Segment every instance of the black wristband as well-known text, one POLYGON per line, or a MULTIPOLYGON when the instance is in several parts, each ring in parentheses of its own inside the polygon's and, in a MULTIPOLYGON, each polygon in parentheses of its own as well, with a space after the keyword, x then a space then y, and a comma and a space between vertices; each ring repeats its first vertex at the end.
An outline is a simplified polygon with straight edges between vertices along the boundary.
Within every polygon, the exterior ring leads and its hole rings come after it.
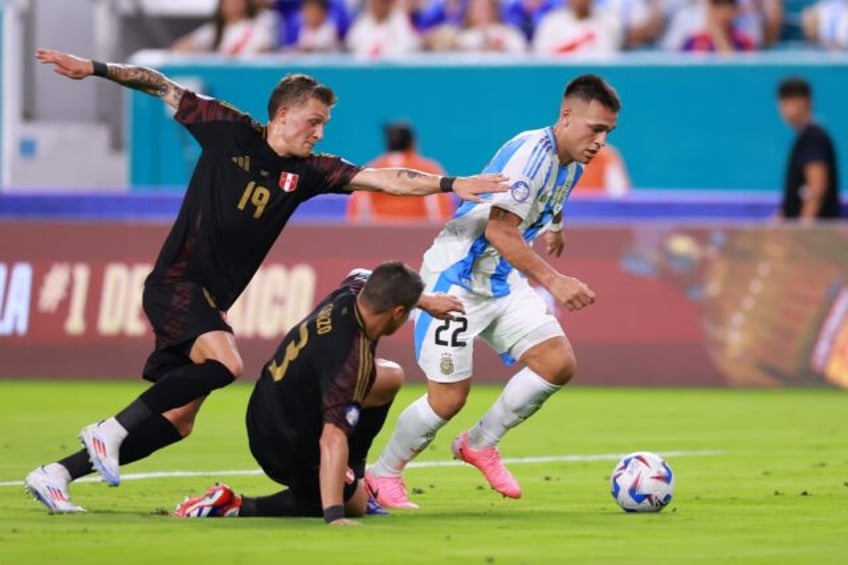
POLYGON ((96 60, 92 60, 93 68, 93 76, 106 77, 108 70, 107 64, 101 61, 96 60))
POLYGON ((334 505, 323 509, 323 513, 324 521, 329 524, 337 520, 345 517, 344 505, 334 505))
POLYGON ((446 176, 440 177, 439 187, 442 192, 453 192, 453 185, 457 177, 446 176))

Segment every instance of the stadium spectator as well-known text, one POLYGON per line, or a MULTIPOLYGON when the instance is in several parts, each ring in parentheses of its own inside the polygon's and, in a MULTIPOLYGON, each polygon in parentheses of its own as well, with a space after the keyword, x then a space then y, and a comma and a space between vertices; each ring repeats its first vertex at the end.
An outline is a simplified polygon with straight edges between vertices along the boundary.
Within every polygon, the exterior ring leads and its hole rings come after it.
POLYGON ((738 0, 709 0, 706 13, 705 27, 690 35, 682 43, 681 50, 695 52, 711 52, 728 53, 742 51, 750 51, 755 48, 753 40, 744 32, 736 28, 735 21, 739 11, 738 0))
POLYGON ((621 27, 623 48, 633 48, 647 45, 652 43, 656 40, 664 25, 663 11, 661 5, 661 0, 597 0, 595 5, 597 9, 611 11, 618 17, 621 27))
POLYGON ((248 284, 299 204, 322 193, 348 193, 355 190, 384 190, 399 194, 430 194, 453 189, 475 199, 477 193, 503 192, 502 176, 463 178, 441 177, 409 169, 363 169, 333 155, 313 154, 314 146, 320 141, 336 98, 332 90, 306 75, 288 75, 277 84, 268 100, 268 121, 264 126, 226 103, 191 92, 153 69, 95 61, 47 49, 37 49, 36 57, 59 74, 75 80, 94 75, 158 97, 176 111, 175 117, 203 147, 176 220, 145 283, 142 300, 156 338, 154 351, 147 360, 142 376, 154 384, 118 414, 85 427, 80 436, 85 448, 57 462, 36 468, 25 478, 26 490, 53 512, 78 512, 83 510, 69 500, 68 482, 97 470, 112 487, 120 484, 120 465, 136 461, 189 435, 204 398, 214 390, 227 386, 242 374, 243 364, 226 312, 248 284))
POLYGON ((366 0, 367 9, 356 18, 346 38, 346 45, 349 51, 358 56, 369 58, 393 57, 409 54, 420 50, 421 43, 417 33, 411 23, 409 14, 401 7, 398 0, 366 0))
MULTIPOLYGON (((304 24, 303 13, 304 0, 255 0, 261 7, 274 10, 278 14, 277 39, 277 44, 284 49, 296 48, 304 24)), ((341 41, 350 26, 354 9, 350 9, 344 0, 327 0, 327 10, 328 19, 337 32, 337 40, 341 41)))
POLYGON ((527 51, 528 43, 521 31, 512 25, 502 21, 500 13, 498 0, 469 0, 467 13, 456 37, 455 48, 461 51, 517 53, 523 53, 527 51))
MULTIPOLYGON (((351 195, 347 209, 347 217, 349 221, 363 223, 386 222, 445 222, 453 215, 454 204, 449 194, 436 194, 421 198, 410 198, 380 193, 360 191, 351 195)), ((417 150, 414 131, 410 125, 405 123, 392 123, 385 127, 385 139, 387 152, 381 155, 366 165, 373 168, 410 168, 438 175, 444 174, 444 170, 438 162, 420 155, 417 150)))
POLYGON ((303 52, 334 52, 340 50, 339 33, 335 23, 330 19, 328 11, 328 0, 304 0, 299 14, 301 23, 297 31, 297 36, 295 44, 295 50, 303 52))
POLYGON ((812 90, 808 82, 799 78, 787 78, 780 83, 778 89, 778 102, 780 115, 797 133, 788 161, 782 204, 778 214, 780 218, 808 220, 840 218, 839 189, 835 146, 824 128, 815 122, 812 113, 812 90))
POLYGON ((567 4, 566 0, 506 0, 502 3, 503 21, 516 27, 521 30, 528 42, 532 40, 535 32, 543 16, 553 10, 561 7, 567 4))
POLYGON ((261 11, 254 0, 219 0, 212 22, 206 24, 176 41, 171 48, 175 52, 208 52, 231 56, 248 55, 268 51, 276 47, 274 15, 270 13, 261 11))
POLYGON ((614 90, 597 75, 581 75, 567 85, 554 126, 522 132, 503 145, 486 169, 506 173, 513 183, 510 194, 496 195, 482 203, 466 206, 445 226, 423 258, 421 273, 426 289, 457 295, 465 307, 466 315, 438 324, 424 312, 415 321, 416 357, 428 380, 428 391, 400 414, 394 432, 377 462, 366 473, 366 484, 373 497, 384 507, 413 508, 401 475, 406 465, 432 441, 436 433, 463 408, 470 391, 473 368, 473 343, 479 335, 509 364, 517 360, 525 366, 510 379, 500 396, 474 427, 461 433, 451 445, 454 456, 480 469, 491 487, 506 497, 520 498, 520 485, 502 463, 496 446, 507 432, 534 414, 547 399, 570 380, 576 367, 573 350, 556 318, 549 313, 545 302, 527 281, 543 285, 558 303, 574 312, 594 303, 596 294, 581 280, 561 274, 534 251, 533 243, 538 234, 545 233, 548 254, 559 256, 563 249, 562 206, 582 173, 582 164, 592 160, 617 124, 620 102, 614 90))
POLYGON ((625 195, 630 191, 631 183, 622 157, 619 151, 610 144, 606 144, 598 152, 591 161, 586 164, 577 189, 580 194, 592 193, 597 194, 605 194, 609 196, 618 197, 625 195))
POLYGON ((810 41, 832 50, 848 50, 848 0, 822 0, 802 11, 802 26, 805 37, 810 41))
POLYGON ((611 10, 597 9, 594 4, 594 0, 570 0, 568 7, 563 7, 547 13, 542 19, 533 37, 533 51, 541 55, 566 55, 570 54, 591 55, 609 55, 620 51, 622 44, 621 24, 617 15, 611 10))
POLYGON ((369 498, 362 483, 368 450, 383 424, 404 377, 401 366, 375 357, 379 338, 390 335, 403 325, 416 305, 440 319, 451 320, 452 312, 463 313, 461 302, 446 295, 422 295, 423 282, 417 273, 400 262, 386 262, 373 271, 355 270, 281 341, 272 359, 264 366, 248 403, 246 423, 251 454, 268 477, 289 488, 271 495, 259 497, 237 496, 227 485, 217 484, 200 497, 189 498, 175 508, 175 517, 257 517, 322 516, 331 525, 357 525, 349 518, 365 515, 369 498))
POLYGON ((749 37, 758 49, 767 47, 775 43, 780 37, 783 28, 784 12, 783 0, 739 0, 739 9, 735 21, 735 27, 749 37))

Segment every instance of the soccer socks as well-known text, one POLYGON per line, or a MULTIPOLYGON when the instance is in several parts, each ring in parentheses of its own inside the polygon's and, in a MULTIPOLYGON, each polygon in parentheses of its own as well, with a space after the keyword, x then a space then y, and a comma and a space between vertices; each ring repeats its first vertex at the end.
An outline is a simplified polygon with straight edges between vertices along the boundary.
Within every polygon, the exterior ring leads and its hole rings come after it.
POLYGON ((469 446, 473 449, 496 446, 508 430, 516 426, 534 414, 550 396, 562 387, 548 382, 526 366, 511 378, 496 401, 476 425, 468 431, 467 439, 469 446))
POLYGON ((156 414, 144 421, 128 435, 121 445, 119 458, 122 466, 144 458, 156 451, 184 439, 169 420, 160 414, 156 414))
POLYGON ((370 470, 372 474, 378 477, 383 476, 399 476, 406 465, 432 441, 437 431, 447 423, 431 407, 425 394, 405 409, 398 418, 395 430, 388 444, 378 460, 370 470))
MULTIPOLYGON (((349 461, 353 462, 355 467, 360 467, 364 472, 364 463, 370 448, 376 435, 378 435, 384 424, 391 406, 391 402, 385 405, 361 410, 359 421, 349 440, 349 461)), ((356 476, 362 476, 361 472, 356 476)))
POLYGON ((242 496, 242 505, 239 511, 238 517, 280 517, 303 516, 317 517, 323 515, 320 505, 308 508, 299 502, 293 492, 287 489, 271 495, 259 497, 252 497, 242 496))
POLYGON ((148 410, 150 414, 162 414, 169 410, 183 406, 210 393, 214 390, 225 387, 234 381, 235 377, 226 366, 215 360, 208 360, 202 363, 182 366, 168 373, 142 394, 126 409, 119 414, 116 418, 127 430, 131 430, 144 419, 140 417, 144 412, 135 405, 139 403, 148 410))
MULTIPOLYGON (((157 414, 146 419, 126 437, 120 448, 120 464, 125 465, 141 459, 156 451, 183 439, 171 422, 161 415, 157 414)), ((61 466, 69 475, 69 480, 74 480, 92 473, 94 469, 86 448, 54 463, 61 466)))

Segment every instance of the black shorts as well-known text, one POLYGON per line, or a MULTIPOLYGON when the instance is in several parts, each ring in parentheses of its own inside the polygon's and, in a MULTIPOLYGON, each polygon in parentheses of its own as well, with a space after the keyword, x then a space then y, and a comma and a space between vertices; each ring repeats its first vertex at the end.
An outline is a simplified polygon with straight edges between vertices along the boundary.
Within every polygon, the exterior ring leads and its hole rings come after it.
POLYGON ((143 375, 146 380, 155 381, 168 372, 180 366, 190 363, 189 354, 194 341, 199 336, 210 331, 225 331, 233 334, 231 326, 227 323, 225 314, 217 308, 211 296, 201 285, 189 282, 181 282, 173 284, 145 284, 143 295, 143 308, 152 325, 155 337, 155 347, 145 366, 143 375))
MULTIPOLYGON (((287 486, 295 497, 299 508, 299 516, 318 517, 323 515, 318 464, 305 461, 296 453, 284 438, 278 437, 272 438, 256 431, 248 420, 248 430, 249 446, 252 454, 266 475, 277 483, 287 486)), ((355 472, 355 480, 344 485, 343 492, 344 502, 350 500, 354 495, 358 481, 364 472, 364 465, 359 473, 355 472)))

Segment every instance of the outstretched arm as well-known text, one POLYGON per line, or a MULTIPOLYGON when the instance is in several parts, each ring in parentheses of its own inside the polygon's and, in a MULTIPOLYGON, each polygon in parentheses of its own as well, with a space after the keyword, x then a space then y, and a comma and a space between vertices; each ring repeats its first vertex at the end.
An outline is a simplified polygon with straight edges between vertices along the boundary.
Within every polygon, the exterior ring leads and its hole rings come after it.
POLYGON ((41 63, 53 65, 56 73, 74 80, 79 80, 94 75, 101 76, 119 84, 160 98, 169 106, 176 109, 184 92, 185 88, 153 69, 138 66, 112 63, 102 63, 54 50, 39 48, 36 52, 36 57, 41 63))
POLYGON ((455 192, 461 199, 480 202, 480 194, 504 192, 509 188, 504 175, 498 174, 488 174, 469 177, 450 177, 435 175, 412 169, 398 168, 390 168, 382 169, 366 168, 355 174, 348 187, 351 191, 360 190, 385 192, 396 195, 416 195, 420 196, 443 192, 455 192))

